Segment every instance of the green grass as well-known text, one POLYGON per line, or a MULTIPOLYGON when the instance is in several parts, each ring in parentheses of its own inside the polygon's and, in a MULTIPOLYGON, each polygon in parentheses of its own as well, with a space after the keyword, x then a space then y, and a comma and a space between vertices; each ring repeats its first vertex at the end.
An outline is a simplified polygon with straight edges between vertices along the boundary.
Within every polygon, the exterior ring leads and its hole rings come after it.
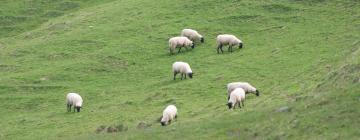
POLYGON ((245 0, 238 1, 234 0, 218 1, 219 0, 179 1, 162 0, 156 1, 133 0, 103 1, 58 1, 32 0, 27 2, 5 1, 0 8, 0 139, 238 139, 357 139, 360 135, 359 117, 360 91, 360 33, 360 3, 356 0, 343 1, 337 0, 263 0, 259 1, 245 0), (261 91, 261 97, 248 95, 244 110, 228 111, 226 104, 226 84, 235 81, 249 81, 261 91), (167 42, 170 37, 179 35, 182 28, 194 28, 205 36, 205 43, 199 45, 193 50, 170 56, 167 42), (229 33, 240 37, 246 47, 232 53, 216 54, 215 37, 221 33, 229 33), (184 61, 190 64, 195 74, 193 79, 172 81, 171 64, 175 61, 184 61), (66 113, 65 96, 69 92, 79 92, 84 100, 82 113, 66 113), (174 104, 178 107, 179 119, 167 127, 161 127, 157 120, 167 104, 174 104), (95 133, 100 126, 120 126, 128 127, 127 131, 112 133, 103 132, 95 133), (152 125, 144 130, 136 128, 141 121, 152 125), (277 112, 277 108, 288 106, 292 110, 288 112, 277 112), (29 14, 29 9, 36 11, 29 14))
POLYGON ((76 11, 82 8, 92 6, 97 4, 101 4, 101 2, 107 2, 112 0, 105 0, 101 1, 97 0, 71 0, 73 1, 67 0, 28 0, 24 1, 18 0, 19 1, 7 0, 2 0, 0 7, 0 37, 10 37, 14 35, 28 31, 37 27, 42 23, 49 21, 52 18, 61 16, 68 13, 76 11))

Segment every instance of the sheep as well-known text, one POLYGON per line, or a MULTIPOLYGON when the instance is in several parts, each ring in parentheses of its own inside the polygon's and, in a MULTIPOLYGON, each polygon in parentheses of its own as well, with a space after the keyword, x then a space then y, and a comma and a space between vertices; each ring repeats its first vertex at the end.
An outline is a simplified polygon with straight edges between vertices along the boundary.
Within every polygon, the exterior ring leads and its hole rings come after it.
POLYGON ((191 29, 183 29, 181 33, 181 36, 187 37, 188 38, 194 42, 198 40, 199 41, 202 43, 204 43, 204 37, 195 30, 191 29))
POLYGON ((237 88, 241 88, 245 90, 244 91, 247 93, 245 94, 251 93, 255 93, 257 97, 258 96, 260 95, 259 89, 258 91, 254 86, 253 86, 247 82, 234 82, 227 84, 228 98, 228 99, 230 98, 230 94, 233 90, 237 88))
POLYGON ((227 105, 229 109, 235 109, 236 104, 238 104, 238 107, 241 108, 241 103, 244 108, 245 97, 245 93, 244 89, 240 88, 237 88, 235 89, 231 92, 230 97, 228 100, 228 101, 227 105))
POLYGON ((67 111, 70 112, 71 112, 71 106, 74 106, 74 113, 76 108, 77 112, 80 112, 80 110, 82 107, 83 100, 81 96, 79 94, 75 93, 68 93, 66 97, 67 105, 67 111))
POLYGON ((232 52, 232 47, 236 45, 239 45, 239 49, 242 48, 243 48, 243 44, 241 40, 240 40, 236 37, 233 35, 225 34, 221 34, 223 35, 218 35, 217 38, 217 53, 219 53, 219 48, 223 54, 223 52, 222 47, 226 45, 229 45, 228 51, 232 52))
POLYGON ((177 62, 174 62, 172 66, 173 74, 174 72, 173 79, 174 80, 176 79, 176 75, 179 73, 181 73, 181 80, 183 79, 183 75, 185 75, 185 79, 186 79, 186 75, 187 75, 191 78, 193 77, 193 73, 191 69, 189 64, 185 62, 180 62, 181 61, 177 62))
POLYGON ((195 43, 194 45, 193 41, 190 40, 186 37, 173 37, 169 39, 169 46, 170 54, 173 54, 173 51, 177 48, 179 48, 178 53, 180 53, 181 48, 184 47, 185 47, 187 50, 190 45, 192 49, 195 47, 195 43))
POLYGON ((176 106, 172 105, 168 105, 170 106, 167 106, 163 112, 163 115, 161 116, 161 120, 160 122, 162 126, 164 126, 171 123, 172 120, 174 120, 174 118, 177 118, 177 110, 176 106))

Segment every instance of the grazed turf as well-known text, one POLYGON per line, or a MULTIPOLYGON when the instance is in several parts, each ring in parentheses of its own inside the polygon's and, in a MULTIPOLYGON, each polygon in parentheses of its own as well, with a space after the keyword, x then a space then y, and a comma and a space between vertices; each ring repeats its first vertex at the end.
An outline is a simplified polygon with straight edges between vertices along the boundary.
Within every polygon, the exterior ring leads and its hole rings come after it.
POLYGON ((358 123, 360 96, 359 80, 360 10, 358 1, 312 0, 250 1, 252 0, 230 1, 205 0, 195 1, 186 0, 179 2, 164 0, 154 1, 132 0, 106 1, 46 1, 41 0, 22 2, 6 1, 0 12, 0 114, 0 139, 238 139, 356 139, 360 136, 358 123), (248 95, 244 110, 227 111, 225 84, 233 81, 247 81, 258 87, 261 92, 261 97, 248 95), (182 28, 194 28, 205 36, 205 42, 194 49, 170 56, 167 41, 170 37, 179 35, 182 28), (216 54, 215 37, 221 33, 230 33, 240 37, 245 47, 232 53, 216 54), (195 73, 193 79, 172 81, 171 64, 175 61, 188 61, 195 73), (68 92, 78 92, 84 97, 84 105, 81 113, 66 113, 65 96, 68 92), (175 104, 178 108, 180 118, 167 127, 162 127, 156 122, 167 104, 175 104), (32 2, 35 13, 22 12, 32 2), (288 112, 278 112, 280 107, 289 107, 288 112), (138 129, 138 123, 147 127, 138 129), (11 30, 4 30, 10 26, 11 30))

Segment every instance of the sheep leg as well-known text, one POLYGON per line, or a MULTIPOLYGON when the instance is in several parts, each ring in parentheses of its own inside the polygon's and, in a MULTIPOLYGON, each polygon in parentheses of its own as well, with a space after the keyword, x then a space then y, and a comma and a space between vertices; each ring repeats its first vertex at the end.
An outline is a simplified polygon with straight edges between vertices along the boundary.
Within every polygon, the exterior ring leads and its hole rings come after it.
POLYGON ((71 105, 69 104, 67 104, 67 112, 70 112, 71 110, 71 105))
POLYGON ((244 107, 244 101, 241 102, 243 107, 244 107))
POLYGON ((74 112, 76 112, 76 107, 74 105, 73 109, 74 107, 74 112))
POLYGON ((180 47, 178 51, 179 54, 182 47, 180 47))
POLYGON ((237 103, 239 108, 241 109, 241 105, 239 101, 238 103, 237 103))
POLYGON ((183 73, 181 73, 181 81, 183 78, 183 73))
POLYGON ((177 72, 174 72, 174 75, 173 80, 177 79, 176 78, 177 72))
POLYGON ((223 47, 222 46, 220 43, 217 47, 217 52, 219 55, 219 49, 223 47))
POLYGON ((221 46, 220 49, 223 54, 223 48, 222 50, 223 46, 221 46))
POLYGON ((70 103, 69 106, 68 111, 71 112, 71 109, 72 105, 70 103))
POLYGON ((228 52, 233 52, 232 46, 230 45, 229 44, 228 52))
POLYGON ((184 74, 185 76, 184 75, 185 78, 183 79, 186 79, 186 75, 188 74, 184 74))

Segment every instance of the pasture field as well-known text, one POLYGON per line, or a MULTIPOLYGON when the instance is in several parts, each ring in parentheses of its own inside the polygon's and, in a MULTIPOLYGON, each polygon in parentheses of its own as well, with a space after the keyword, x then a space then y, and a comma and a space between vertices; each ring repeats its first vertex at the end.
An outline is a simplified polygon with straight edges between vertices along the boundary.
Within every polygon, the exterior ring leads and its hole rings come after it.
POLYGON ((358 139, 360 134, 360 0, 199 0, 195 1, 187 0, 63 0, 2 0, 0 7, 0 140, 17 139, 156 139, 309 139, 358 139), (235 81, 248 81, 260 90, 261 96, 248 95, 243 109, 229 110, 226 105, 227 101, 226 84, 235 81), (179 35, 183 28, 193 28, 205 36, 205 42, 188 51, 182 50, 181 54, 169 55, 168 38, 179 35), (222 33, 234 34, 244 42, 244 49, 234 48, 234 52, 230 54, 225 46, 223 54, 216 54, 215 36, 222 33), (194 73, 194 79, 172 80, 171 64, 176 61, 184 61, 190 64, 194 73), (80 93, 84 100, 82 111, 78 113, 66 112, 65 95, 70 92, 80 93), (165 128, 157 121, 165 107, 170 104, 175 104, 178 109, 178 119, 165 128))

